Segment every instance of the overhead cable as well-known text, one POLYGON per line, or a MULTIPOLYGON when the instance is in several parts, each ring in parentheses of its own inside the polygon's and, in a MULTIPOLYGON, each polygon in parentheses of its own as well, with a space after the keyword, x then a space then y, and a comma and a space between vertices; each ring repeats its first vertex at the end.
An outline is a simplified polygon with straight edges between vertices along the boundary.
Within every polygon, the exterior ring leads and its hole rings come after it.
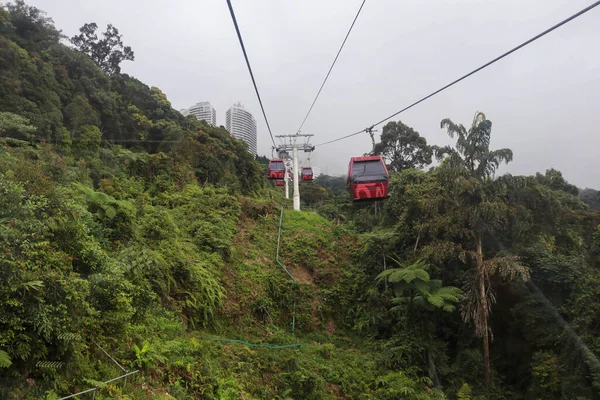
POLYGON ((237 34, 243 53, 254 87, 265 121, 274 146, 276 146, 272 132, 269 123, 259 92, 247 54, 240 31, 238 25, 232 5, 230 0, 227 0, 227 2, 230 12, 237 34))
POLYGON ((452 86, 509 55, 551 32, 574 19, 582 15, 600 5, 600 1, 596 1, 596 2, 560 22, 510 50, 463 76, 426 96, 395 113, 375 123, 369 127, 358 132, 344 136, 339 138, 315 145, 316 146, 321 146, 342 140, 365 132, 369 129, 381 124, 403 112, 413 107, 452 86))
POLYGON ((367 0, 363 0, 363 1, 344 39, 323 81, 309 109, 300 126, 296 132, 300 132, 302 128, 313 108, 327 80, 346 42, 357 20, 366 1, 367 0))

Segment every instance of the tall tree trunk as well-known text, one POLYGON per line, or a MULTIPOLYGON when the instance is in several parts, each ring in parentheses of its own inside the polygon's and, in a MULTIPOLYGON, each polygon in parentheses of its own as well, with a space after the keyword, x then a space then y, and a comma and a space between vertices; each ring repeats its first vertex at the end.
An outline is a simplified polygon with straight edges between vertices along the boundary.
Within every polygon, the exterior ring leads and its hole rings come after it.
POLYGON ((417 237, 413 251, 413 253, 416 253, 417 248, 419 243, 420 237, 420 232, 419 232, 417 237))
POLYGON ((483 342, 484 364, 484 380, 487 385, 490 381, 490 363, 489 340, 488 309, 486 291, 485 285, 486 281, 485 276, 485 272, 483 268, 482 237, 479 233, 476 238, 477 276, 479 287, 479 292, 481 304, 480 305, 482 314, 481 318, 483 326, 483 342))
POLYGON ((433 357, 430 351, 427 352, 428 362, 428 372, 429 376, 433 383, 433 387, 437 387, 441 386, 441 382, 438 375, 433 357))
MULTIPOLYGON (((383 259, 383 263, 384 271, 388 270, 387 269, 386 258, 385 253, 386 252, 382 251, 383 259)), ((388 286, 387 277, 384 281, 385 286, 385 290, 387 293, 388 286)))

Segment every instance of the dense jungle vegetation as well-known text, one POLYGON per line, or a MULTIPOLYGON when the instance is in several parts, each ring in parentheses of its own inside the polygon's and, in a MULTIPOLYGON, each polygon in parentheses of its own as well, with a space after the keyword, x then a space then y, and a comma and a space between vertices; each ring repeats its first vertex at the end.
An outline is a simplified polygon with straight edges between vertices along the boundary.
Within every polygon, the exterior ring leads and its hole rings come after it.
POLYGON ((85 24, 70 44, 43 12, 20 1, 0 6, 0 399, 55 399, 98 386, 95 399, 491 399, 599 399, 600 389, 600 196, 594 189, 578 190, 553 169, 531 176, 496 175, 497 167, 513 159, 511 149, 489 149, 493 123, 481 112, 466 127, 447 118, 440 125, 456 142, 455 147, 430 146, 418 132, 400 122, 387 123, 373 152, 384 157, 391 171, 390 198, 381 203, 355 206, 344 189, 344 178, 323 176, 300 187, 306 212, 293 212, 281 191, 265 180, 265 157, 253 158, 244 143, 231 137, 227 131, 179 114, 161 91, 120 72, 120 62, 134 60, 133 50, 123 45, 117 29, 110 26, 99 40, 95 23, 85 24), (140 370, 125 380, 104 383, 124 372, 140 370), (276 259, 281 220, 280 257, 276 259))

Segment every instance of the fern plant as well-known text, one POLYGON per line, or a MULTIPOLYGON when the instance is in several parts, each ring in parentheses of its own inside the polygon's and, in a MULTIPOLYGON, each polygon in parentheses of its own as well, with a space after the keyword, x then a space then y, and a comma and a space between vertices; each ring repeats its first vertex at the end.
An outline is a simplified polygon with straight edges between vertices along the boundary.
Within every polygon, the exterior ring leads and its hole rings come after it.
POLYGON ((63 362, 59 361, 40 361, 36 363, 36 367, 42 369, 48 369, 55 370, 60 368, 63 364, 63 362))
POLYGON ((456 394, 458 400, 471 400, 471 387, 466 383, 464 383, 458 390, 456 394))
MULTIPOLYGON (((414 263, 398 268, 389 269, 380 273, 377 277, 378 282, 386 281, 391 284, 395 297, 391 302, 396 306, 391 310, 396 310, 407 307, 411 310, 415 307, 419 307, 431 310, 436 309, 441 309, 447 312, 451 312, 455 310, 455 303, 458 303, 462 297, 462 292, 459 288, 451 286, 443 286, 441 280, 431 279, 427 270, 431 266, 423 260, 419 260, 414 263)), ((401 260, 395 259, 398 264, 402 265, 401 260)))
POLYGON ((7 352, 0 350, 0 368, 6 368, 10 367, 11 364, 12 366, 12 362, 7 352))
POLYGON ((24 297, 28 291, 33 290, 38 291, 44 287, 44 282, 40 280, 32 280, 34 281, 29 281, 21 283, 22 295, 24 297))
POLYGON ((57 339, 61 340, 68 343, 68 342, 72 342, 81 339, 81 337, 79 334, 67 332, 66 333, 62 333, 57 336, 57 339))
POLYGON ((148 341, 144 341, 141 347, 137 346, 137 344, 133 345, 134 350, 136 359, 134 362, 137 367, 142 368, 147 368, 153 366, 156 362, 160 362, 164 363, 167 359, 162 355, 155 351, 154 349, 148 341))
POLYGON ((401 371, 395 371, 379 377, 375 381, 377 398, 384 399, 410 399, 421 400, 446 399, 445 395, 438 389, 431 389, 432 381, 427 377, 419 377, 409 376, 401 371))

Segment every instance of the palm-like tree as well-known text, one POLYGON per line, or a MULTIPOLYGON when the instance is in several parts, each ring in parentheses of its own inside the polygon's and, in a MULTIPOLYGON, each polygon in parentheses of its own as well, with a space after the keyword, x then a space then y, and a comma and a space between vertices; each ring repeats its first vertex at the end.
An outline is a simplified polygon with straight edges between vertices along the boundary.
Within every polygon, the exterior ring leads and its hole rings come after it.
POLYGON ((505 148, 491 151, 489 148, 491 135, 492 122, 488 120, 483 112, 477 112, 474 117, 472 124, 468 131, 462 124, 457 125, 448 118, 441 120, 441 128, 447 129, 448 135, 452 138, 457 137, 456 147, 452 148, 448 146, 441 148, 436 148, 436 156, 438 160, 443 159, 447 154, 450 158, 449 162, 460 171, 463 176, 475 178, 481 180, 492 178, 496 170, 502 162, 508 163, 512 161, 513 155, 512 150, 505 148))
POLYGON ((435 149, 438 160, 443 161, 440 167, 440 175, 444 185, 455 200, 456 208, 452 211, 460 216, 459 220, 464 222, 468 238, 473 248, 467 252, 475 266, 472 280, 465 285, 465 296, 462 307, 462 315, 465 322, 474 322, 476 335, 483 338, 484 362, 484 379, 487 384, 490 380, 490 362, 489 345, 490 341, 489 316, 495 298, 490 285, 490 276, 496 274, 506 278, 514 278, 518 276, 524 279, 528 279, 528 269, 521 264, 518 257, 507 255, 490 259, 484 261, 483 236, 487 233, 492 233, 503 225, 509 206, 504 200, 499 186, 493 179, 495 173, 500 164, 512 161, 513 153, 509 148, 494 150, 489 149, 492 124, 482 112, 476 112, 471 127, 467 130, 462 124, 458 125, 448 119, 441 120, 441 127, 447 129, 449 136, 457 139, 455 148, 448 146, 435 149))

